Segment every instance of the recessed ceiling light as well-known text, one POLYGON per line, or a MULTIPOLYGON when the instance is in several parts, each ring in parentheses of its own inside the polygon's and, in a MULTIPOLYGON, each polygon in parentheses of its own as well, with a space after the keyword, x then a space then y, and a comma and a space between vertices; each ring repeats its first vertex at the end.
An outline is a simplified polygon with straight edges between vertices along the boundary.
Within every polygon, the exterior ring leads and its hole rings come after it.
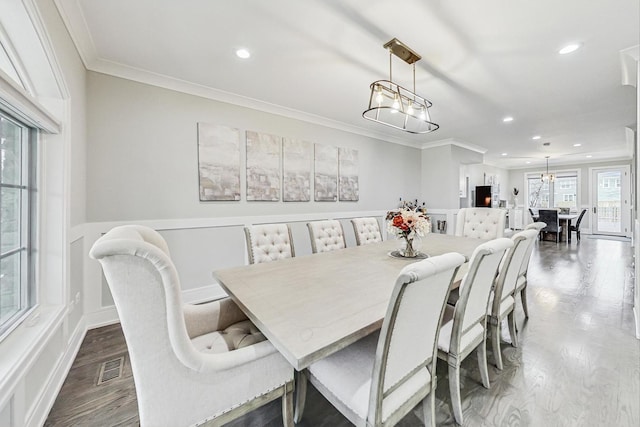
POLYGON ((514 120, 514 118, 510 116, 505 117, 503 118, 503 122, 510 122, 514 120))
POLYGON ((541 136, 539 135, 535 135, 537 136, 533 136, 532 139, 533 140, 537 140, 541 139, 541 136))
POLYGON ((243 59, 247 59, 250 58, 251 54, 247 49, 242 48, 237 50, 236 49, 236 54, 239 58, 243 59))
POLYGON ((579 143, 576 143, 572 145, 575 147, 579 147, 583 144, 579 143))
POLYGON ((581 47, 581 43, 574 43, 567 45, 562 48, 557 52, 562 55, 571 53, 577 50, 581 47))
POLYGON ((500 154, 503 156, 507 156, 509 154, 505 152, 500 154))
POLYGON ((594 156, 590 155, 586 155, 586 158, 591 158, 594 156))
POLYGON ((527 161, 524 163, 529 164, 531 163, 531 161, 527 161))

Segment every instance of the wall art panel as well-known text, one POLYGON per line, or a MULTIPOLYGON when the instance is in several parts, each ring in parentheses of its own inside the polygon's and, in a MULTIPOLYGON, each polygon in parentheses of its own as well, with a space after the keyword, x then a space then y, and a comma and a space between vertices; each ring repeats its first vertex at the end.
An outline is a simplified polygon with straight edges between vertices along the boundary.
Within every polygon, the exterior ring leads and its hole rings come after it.
POLYGON ((280 201, 280 179, 281 137, 273 135, 251 131, 246 131, 246 151, 247 201, 280 201))
POLYGON ((359 190, 358 151, 354 149, 340 147, 339 150, 339 201, 359 201, 359 190))
POLYGON ((283 138, 283 201, 287 202, 292 201, 310 201, 310 193, 311 175, 313 155, 313 144, 309 142, 305 141, 288 138, 283 138))
POLYGON ((337 201, 337 188, 338 166, 338 149, 332 146, 315 144, 315 178, 314 187, 315 201, 337 201))
POLYGON ((206 123, 198 123, 198 153, 199 175, 199 196, 201 201, 240 201, 240 130, 225 126, 206 123))

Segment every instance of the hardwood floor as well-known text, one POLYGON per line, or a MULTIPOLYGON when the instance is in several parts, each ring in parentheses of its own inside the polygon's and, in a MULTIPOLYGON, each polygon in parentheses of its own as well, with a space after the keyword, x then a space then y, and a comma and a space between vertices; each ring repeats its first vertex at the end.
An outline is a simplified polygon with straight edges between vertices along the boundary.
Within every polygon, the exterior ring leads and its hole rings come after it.
MULTIPOLYGON (((466 426, 640 426, 640 341, 635 339, 632 308, 633 290, 632 249, 628 242, 594 239, 584 236, 580 242, 565 243, 539 242, 533 255, 529 273, 529 320, 525 321, 519 299, 517 308, 520 343, 518 349, 503 343, 504 371, 498 371, 493 364, 490 344, 488 354, 491 389, 482 388, 476 357, 468 357, 462 364, 462 400, 466 426)), ((76 359, 46 422, 45 426, 138 426, 135 390, 129 364, 125 357, 123 376, 96 386, 100 366, 103 362, 126 355, 126 345, 118 324, 88 332, 76 359)), ((349 422, 339 413, 310 385, 304 417, 299 426, 349 426, 349 422)), ((442 427, 455 425, 450 407, 446 363, 438 361, 437 424, 442 427)), ((230 426, 282 426, 279 400, 232 422, 230 426)), ((421 426, 419 409, 401 421, 400 426, 421 426)), ((508 341, 508 334, 503 326, 503 339, 508 341)))

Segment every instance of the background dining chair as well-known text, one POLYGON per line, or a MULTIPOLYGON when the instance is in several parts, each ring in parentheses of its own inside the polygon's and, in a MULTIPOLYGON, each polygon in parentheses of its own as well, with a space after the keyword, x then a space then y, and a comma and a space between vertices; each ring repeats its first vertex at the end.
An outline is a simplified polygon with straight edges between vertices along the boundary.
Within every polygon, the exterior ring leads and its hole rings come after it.
POLYGON ((500 238, 479 245, 474 251, 469 262, 469 270, 462 280, 459 289, 460 297, 455 306, 446 305, 439 336, 438 345, 438 357, 448 363, 448 373, 452 407, 455 419, 458 424, 463 424, 460 383, 460 364, 476 348, 482 382, 485 389, 490 387, 486 355, 486 339, 487 335, 486 322, 490 293, 495 280, 500 262, 506 250, 513 246, 513 240, 506 238, 500 238))
POLYGON ((489 314, 490 332, 494 357, 498 369, 502 370, 503 366, 500 343, 501 339, 501 329, 502 321, 507 317, 512 347, 517 347, 518 340, 514 314, 516 285, 524 258, 527 254, 528 248, 533 245, 538 233, 536 229, 529 229, 518 233, 512 236, 513 246, 505 254, 501 263, 493 292, 489 314))
POLYGON ((571 239, 571 232, 576 232, 576 236, 578 241, 580 241, 580 228, 581 222, 584 216, 587 211, 587 209, 583 209, 578 218, 575 224, 575 225, 570 226, 568 233, 569 233, 568 238, 569 242, 571 239))
MULTIPOLYGON (((438 330, 449 288, 458 268, 466 259, 459 253, 448 253, 408 265, 399 274, 379 333, 374 333, 339 351, 311 365, 303 374, 303 382, 308 378, 321 394, 341 412, 349 421, 358 426, 394 426, 422 400, 424 423, 435 426, 435 397, 438 330), (417 336, 416 325, 420 325, 417 336)), ((301 418, 305 399, 301 398, 296 409, 297 419, 301 418)), ((298 387, 297 393, 305 392, 306 386, 298 387)))
POLYGON ((346 243, 343 228, 339 220, 324 220, 322 221, 317 221, 306 223, 310 234, 312 252, 315 253, 327 252, 335 250, 346 248, 346 243))
POLYGON ((249 226, 244 228, 249 260, 249 264, 254 264, 273 261, 280 259, 295 257, 294 247, 289 224, 264 224, 259 225, 249 226))
POLYGON ((382 237, 377 219, 372 217, 366 218, 354 218, 351 220, 354 230, 357 245, 359 246, 382 241, 382 237))
POLYGON ((546 235, 548 233, 555 234, 556 239, 556 243, 558 243, 560 239, 562 228, 559 223, 558 211, 555 209, 541 209, 537 212, 539 213, 539 217, 538 221, 546 223, 546 227, 541 230, 542 236, 546 235))
POLYGON ((458 211, 456 222, 455 235, 458 236, 475 238, 488 240, 498 238, 503 236, 506 225, 506 209, 480 208, 463 208, 458 211))
POLYGON ((530 208, 528 209, 533 222, 537 222, 538 221, 538 217, 537 216, 533 210, 534 209, 530 208))
POLYGON ((235 304, 228 298, 201 305, 183 305, 179 279, 166 243, 159 233, 147 227, 131 225, 116 227, 97 240, 90 251, 90 256, 100 262, 113 297, 126 341, 135 384, 141 426, 187 426, 200 425, 212 420, 217 425, 228 422, 265 403, 281 398, 285 426, 293 426, 292 406, 293 369, 283 356, 257 330, 235 304))

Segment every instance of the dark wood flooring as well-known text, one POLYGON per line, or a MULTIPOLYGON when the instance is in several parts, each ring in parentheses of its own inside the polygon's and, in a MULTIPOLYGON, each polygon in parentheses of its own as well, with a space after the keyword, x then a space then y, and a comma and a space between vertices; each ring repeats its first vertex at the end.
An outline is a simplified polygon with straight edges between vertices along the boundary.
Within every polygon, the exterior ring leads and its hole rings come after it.
MULTIPOLYGON (((640 427, 640 341, 635 339, 632 307, 633 291, 632 248, 628 242, 585 238, 578 242, 567 243, 539 242, 533 255, 529 276, 529 293, 530 319, 525 321, 518 299, 517 320, 521 340, 518 349, 503 342, 504 371, 495 369, 489 344, 489 353, 491 389, 481 387, 476 357, 470 356, 462 364, 462 397, 466 426, 595 426, 640 427)), ((128 353, 119 324, 89 331, 46 422, 45 426, 138 426, 135 389, 129 363, 125 358, 123 377, 96 386, 100 364, 128 353)), ((304 419, 298 426, 349 426, 349 422, 310 385, 304 419)), ((236 427, 281 426, 280 401, 276 401, 229 424, 236 427)), ((446 363, 438 362, 437 425, 455 426, 450 408, 446 363)), ((422 426, 417 409, 400 422, 400 426, 422 426)))

